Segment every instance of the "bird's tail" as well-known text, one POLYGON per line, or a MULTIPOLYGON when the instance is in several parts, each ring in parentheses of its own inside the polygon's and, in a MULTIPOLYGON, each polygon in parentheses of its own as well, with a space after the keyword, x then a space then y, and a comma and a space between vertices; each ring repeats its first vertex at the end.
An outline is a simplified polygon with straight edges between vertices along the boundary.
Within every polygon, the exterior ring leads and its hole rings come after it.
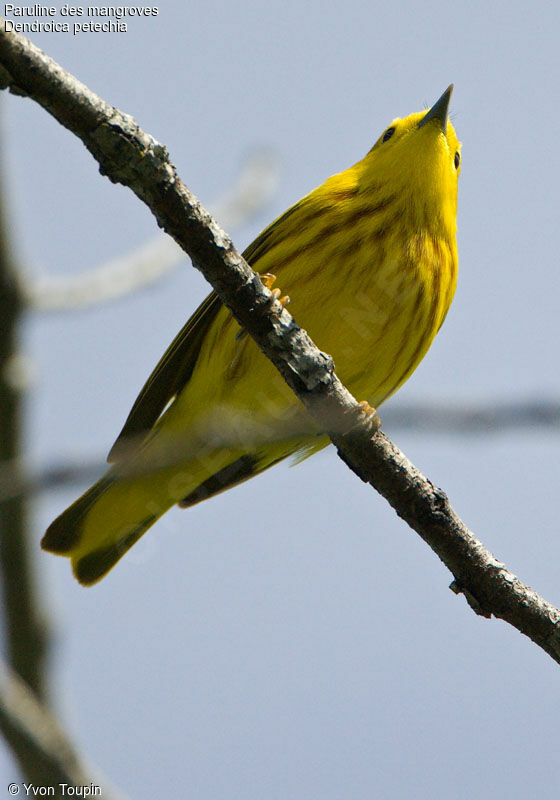
POLYGON ((154 485, 153 477, 146 486, 147 476, 124 479, 117 477, 114 470, 110 471, 80 497, 49 526, 41 542, 42 549, 69 557, 76 577, 82 585, 91 585, 101 579, 139 539, 176 501, 165 485, 166 481, 154 485))
POLYGON ((168 467, 161 467, 162 455, 154 446, 141 452, 137 459, 124 460, 113 467, 54 521, 47 530, 41 543, 43 549, 70 558, 74 574, 82 585, 92 585, 105 576, 120 559, 159 518, 174 504, 184 507, 191 506, 245 481, 295 452, 300 452, 300 458, 326 446, 328 439, 316 436, 312 439, 299 437, 270 443, 259 451, 248 452, 242 449, 220 448, 199 454, 196 459, 186 460, 168 467), (152 468, 159 459, 160 467, 152 468), (147 464, 152 464, 151 469, 143 468, 147 464))

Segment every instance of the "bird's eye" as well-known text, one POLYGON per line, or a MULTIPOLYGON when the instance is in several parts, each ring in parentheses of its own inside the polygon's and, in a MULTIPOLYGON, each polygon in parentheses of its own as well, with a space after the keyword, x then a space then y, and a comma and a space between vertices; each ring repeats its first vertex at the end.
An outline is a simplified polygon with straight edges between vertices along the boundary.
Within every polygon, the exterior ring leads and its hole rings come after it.
POLYGON ((395 132, 395 127, 389 127, 385 132, 383 135, 382 140, 383 143, 387 141, 392 137, 395 132))
POLYGON ((455 153, 454 160, 454 165, 456 169, 458 169, 461 159, 460 154, 458 151, 455 153))

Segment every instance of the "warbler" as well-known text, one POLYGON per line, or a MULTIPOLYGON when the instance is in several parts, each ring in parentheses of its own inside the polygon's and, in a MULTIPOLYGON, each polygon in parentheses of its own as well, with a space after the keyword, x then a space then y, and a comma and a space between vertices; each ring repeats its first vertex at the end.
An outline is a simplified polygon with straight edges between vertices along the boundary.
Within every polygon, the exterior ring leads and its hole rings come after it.
MULTIPOLYGON (((407 380, 427 352, 450 307, 455 290, 457 271, 456 224, 458 178, 461 164, 461 146, 448 116, 452 84, 429 110, 392 120, 362 160, 328 179, 269 225, 242 254, 270 286, 276 280, 291 297, 291 313, 321 349, 333 356, 337 375, 355 396, 377 408, 407 380)), ((43 549, 69 557, 77 580, 85 586, 100 580, 171 505, 189 506, 243 482, 291 455, 297 462, 324 447, 329 441, 251 338, 243 331, 213 291, 182 328, 145 383, 108 458, 110 470, 51 524, 42 541, 43 549)))

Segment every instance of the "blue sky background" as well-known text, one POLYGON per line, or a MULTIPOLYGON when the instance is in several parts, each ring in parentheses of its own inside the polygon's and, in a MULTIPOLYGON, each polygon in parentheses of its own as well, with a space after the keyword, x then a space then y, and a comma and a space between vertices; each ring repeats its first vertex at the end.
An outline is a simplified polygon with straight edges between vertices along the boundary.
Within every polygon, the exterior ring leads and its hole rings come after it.
MULTIPOLYGON (((78 494, 74 489, 40 496, 32 506, 37 566, 46 601, 56 620, 52 686, 67 725, 90 759, 134 798, 184 797, 220 800, 388 798, 558 797, 559 671, 550 658, 503 622, 482 620, 448 589, 451 574, 375 493, 356 479, 330 449, 294 469, 281 465, 247 484, 191 510, 170 512, 99 586, 85 591, 72 579, 67 562, 38 551, 44 527, 78 494)), ((38 34, 32 39, 103 98, 134 116, 143 128, 166 144, 184 182, 209 206, 234 180, 247 153, 263 145, 278 150, 283 164, 278 192, 256 221, 233 233, 238 248, 244 248, 266 223, 322 180, 360 159, 391 120, 427 106, 453 81, 452 117, 464 150, 459 196, 460 275, 455 303, 429 355, 391 404, 484 402, 558 398, 559 278, 558 266, 559 12, 556 3, 468 2, 236 2, 162 2, 158 17, 129 22, 128 34, 38 34)), ((209 288, 186 261, 185 266, 155 288, 92 311, 30 317, 23 343, 37 375, 28 403, 27 452, 31 465, 102 456, 108 451, 146 375, 209 288)), ((131 192, 104 179, 84 147, 30 100, 2 97, 14 243, 22 262, 51 274, 77 274, 140 244, 153 235, 156 223, 131 192)), ((534 428, 504 433, 423 433, 385 428, 415 464, 447 492, 457 512, 499 559, 551 602, 560 605, 560 540, 557 516, 559 434, 534 428)), ((0 784, 17 778, 5 755, 0 760, 0 784)))

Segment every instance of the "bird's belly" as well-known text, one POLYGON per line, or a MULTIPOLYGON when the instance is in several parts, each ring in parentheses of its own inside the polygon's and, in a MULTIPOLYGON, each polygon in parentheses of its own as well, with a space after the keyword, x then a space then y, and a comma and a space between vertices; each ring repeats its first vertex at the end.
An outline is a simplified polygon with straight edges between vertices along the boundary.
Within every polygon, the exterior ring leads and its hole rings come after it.
POLYGON ((333 357, 337 376, 359 400, 367 400, 372 406, 378 406, 403 383, 426 353, 440 324, 439 297, 419 280, 410 280, 408 276, 402 275, 390 285, 381 286, 375 281, 359 287, 357 291, 347 291, 334 303, 317 306, 318 314, 308 311, 301 323, 318 346, 333 357))
MULTIPOLYGON (((309 285, 288 271, 277 283, 293 298, 289 309, 298 324, 306 330, 319 348, 333 357, 337 375, 359 401, 366 400, 373 406, 379 406, 408 378, 427 351, 442 321, 450 301, 440 290, 441 282, 432 278, 438 271, 420 272, 416 263, 400 258, 393 264, 384 263, 365 275, 348 270, 335 285, 317 282, 309 292, 309 285)), ((276 369, 247 334, 243 333, 224 308, 202 348, 198 368, 168 415, 178 419, 168 427, 184 431, 184 418, 192 419, 187 436, 213 443, 274 441, 316 433, 317 429, 276 369)))

